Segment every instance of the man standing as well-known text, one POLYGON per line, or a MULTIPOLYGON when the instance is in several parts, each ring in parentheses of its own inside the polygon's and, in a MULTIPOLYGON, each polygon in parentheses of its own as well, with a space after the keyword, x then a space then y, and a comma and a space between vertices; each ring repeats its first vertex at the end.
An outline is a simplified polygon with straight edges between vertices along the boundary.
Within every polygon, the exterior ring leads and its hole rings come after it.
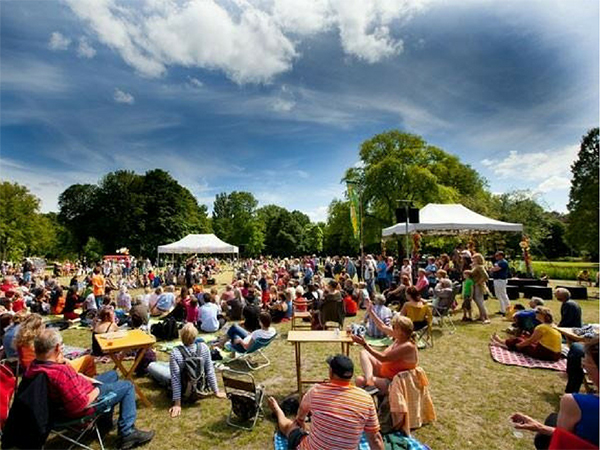
POLYGON ((375 276, 376 268, 374 260, 371 255, 367 255, 365 262, 364 269, 364 273, 363 275, 365 283, 370 296, 373 296, 375 292, 375 276))
MULTIPOLYGON (((130 381, 118 380, 118 376, 115 371, 106 372, 93 379, 77 373, 70 365, 64 362, 62 337, 56 329, 45 329, 35 339, 34 343, 36 358, 31 364, 25 374, 25 378, 30 379, 40 374, 47 375, 49 400, 59 407, 66 417, 71 418, 80 417, 88 413, 92 404, 110 392, 117 394, 109 401, 112 408, 119 404, 119 417, 117 425, 119 434, 118 448, 123 449, 129 449, 149 442, 154 436, 154 431, 142 431, 135 428, 136 413, 135 392, 133 385, 130 381)), ((100 419, 99 426, 108 431, 112 426, 112 410, 107 416, 100 419)))
POLYGON ((363 431, 365 431, 371 450, 383 450, 384 446, 376 410, 371 396, 363 390, 350 384, 354 369, 352 360, 344 355, 337 355, 327 360, 329 367, 329 382, 315 385, 303 396, 295 421, 288 419, 273 397, 269 397, 268 402, 277 419, 279 431, 287 437, 289 449, 314 450, 322 449, 335 450, 357 449, 363 431), (304 429, 305 420, 308 413, 312 414, 310 433, 304 429))
POLYGON ((499 312, 503 317, 506 313, 507 308, 510 304, 507 292, 507 282, 509 270, 509 266, 502 251, 498 251, 495 255, 496 260, 492 269, 491 269, 494 286, 495 297, 500 301, 500 310, 499 312))
POLYGON ((98 310, 102 306, 103 300, 105 293, 105 286, 106 282, 104 277, 102 274, 100 266, 96 266, 93 271, 92 282, 93 292, 98 310))

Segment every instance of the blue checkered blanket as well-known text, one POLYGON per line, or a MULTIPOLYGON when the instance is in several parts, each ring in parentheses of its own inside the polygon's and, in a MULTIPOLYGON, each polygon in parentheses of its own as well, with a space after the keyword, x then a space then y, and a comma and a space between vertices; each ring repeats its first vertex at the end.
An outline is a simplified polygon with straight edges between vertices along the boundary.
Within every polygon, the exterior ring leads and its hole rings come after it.
MULTIPOLYGON (((421 443, 413 437, 407 437, 402 435, 399 431, 397 434, 408 443, 410 450, 431 450, 429 447, 421 443)), ((274 433, 274 450, 288 450, 288 442, 286 437, 279 432, 274 433)), ((370 450, 370 448, 365 434, 363 433, 357 450, 370 450)))

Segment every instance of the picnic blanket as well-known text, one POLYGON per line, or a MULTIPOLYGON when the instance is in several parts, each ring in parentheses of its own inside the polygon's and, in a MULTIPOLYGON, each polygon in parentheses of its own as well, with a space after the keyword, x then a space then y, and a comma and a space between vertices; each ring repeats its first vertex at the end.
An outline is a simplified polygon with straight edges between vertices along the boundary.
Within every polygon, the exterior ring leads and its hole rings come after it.
MULTIPOLYGON (((158 350, 163 352, 170 353, 172 349, 182 344, 181 340, 177 339, 178 340, 166 341, 161 342, 158 346, 158 350)), ((202 342, 209 343, 219 338, 216 334, 200 334, 196 340, 198 342, 202 342)))
MULTIPOLYGON (((421 443, 413 437, 408 437, 404 436, 401 432, 393 433, 398 436, 401 440, 405 441, 409 450, 431 450, 429 447, 421 443)), ((288 450, 288 442, 286 437, 278 431, 274 433, 274 450, 288 450)), ((365 434, 363 433, 357 450, 371 450, 369 445, 365 434)))
POLYGON ((524 354, 512 351, 499 346, 490 344, 489 346, 491 355, 494 361, 507 365, 514 365, 529 368, 536 368, 553 370, 565 372, 566 370, 566 359, 561 359, 557 361, 545 361, 532 358, 524 354))
POLYGON ((63 351, 64 357, 71 360, 88 354, 92 352, 90 351, 92 350, 83 348, 66 345, 64 345, 63 351))
POLYGON ((366 342, 370 344, 371 346, 380 347, 387 347, 393 343, 393 339, 387 336, 382 338, 375 338, 365 335, 364 337, 366 342))

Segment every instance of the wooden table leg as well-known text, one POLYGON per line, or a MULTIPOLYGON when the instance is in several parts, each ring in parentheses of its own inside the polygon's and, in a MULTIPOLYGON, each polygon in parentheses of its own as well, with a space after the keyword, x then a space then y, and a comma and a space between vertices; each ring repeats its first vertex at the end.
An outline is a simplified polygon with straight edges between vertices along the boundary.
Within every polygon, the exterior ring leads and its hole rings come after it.
POLYGON ((135 382, 132 376, 136 368, 141 361, 148 348, 146 347, 139 350, 133 364, 128 371, 124 366, 121 360, 125 357, 123 352, 115 353, 110 353, 111 358, 115 364, 115 367, 121 372, 125 379, 131 381, 138 396, 144 405, 151 407, 152 405, 135 382))
POLYGON ((302 371, 301 364, 301 344, 298 342, 296 342, 295 345, 296 366, 297 374, 297 382, 299 397, 299 401, 301 401, 302 397, 302 382, 301 369, 302 371))

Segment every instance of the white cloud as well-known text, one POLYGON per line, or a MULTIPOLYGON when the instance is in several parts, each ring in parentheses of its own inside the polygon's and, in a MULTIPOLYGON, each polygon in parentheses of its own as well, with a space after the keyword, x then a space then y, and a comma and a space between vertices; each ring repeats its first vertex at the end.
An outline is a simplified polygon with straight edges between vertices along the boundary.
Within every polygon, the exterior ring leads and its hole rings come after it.
POLYGON ((82 36, 79 40, 79 45, 77 51, 77 55, 81 58, 86 58, 90 59, 94 57, 96 55, 96 51, 94 47, 91 46, 87 38, 82 36))
POLYGON ((116 103, 132 104, 136 101, 135 100, 132 94, 123 91, 117 88, 115 88, 114 95, 114 99, 116 103))
POLYGON ((541 152, 521 153, 517 151, 510 151, 508 156, 504 160, 496 159, 485 159, 481 161, 483 165, 489 167, 492 172, 499 178, 512 178, 523 177, 531 181, 549 181, 552 177, 566 179, 570 176, 570 166, 577 156, 578 150, 578 146, 568 146, 557 150, 541 152))
POLYGON ((296 175, 301 178, 306 179, 310 177, 310 174, 307 172, 303 170, 296 170, 296 175))
MULTIPOLYGON (((303 38, 337 29, 343 51, 370 64, 398 54, 403 49, 403 41, 391 33, 391 24, 408 19, 423 7, 426 0, 268 0, 257 2, 242 0, 230 2, 223 0, 211 0, 180 2, 173 0, 119 3, 109 0, 66 0, 73 12, 89 25, 100 41, 119 52, 124 61, 144 76, 155 77, 162 76, 169 66, 197 67, 222 70, 229 78, 238 83, 269 83, 274 76, 290 70, 295 59, 299 57, 296 46, 303 38)), ((288 107, 288 102, 279 106, 288 107)))
POLYGON ((204 83, 198 79, 194 77, 188 77, 188 81, 190 85, 196 88, 200 88, 204 86, 204 83))
POLYGON ((49 48, 54 51, 65 50, 70 46, 71 40, 63 35, 59 32, 53 32, 50 37, 48 45, 49 48))
POLYGON ((328 206, 320 206, 307 211, 306 212, 306 213, 309 217, 313 223, 316 222, 324 222, 327 220, 328 206))
POLYGON ((538 185, 536 191, 543 193, 546 193, 552 191, 569 189, 571 185, 571 182, 569 178, 558 176, 555 175, 547 179, 538 185))

